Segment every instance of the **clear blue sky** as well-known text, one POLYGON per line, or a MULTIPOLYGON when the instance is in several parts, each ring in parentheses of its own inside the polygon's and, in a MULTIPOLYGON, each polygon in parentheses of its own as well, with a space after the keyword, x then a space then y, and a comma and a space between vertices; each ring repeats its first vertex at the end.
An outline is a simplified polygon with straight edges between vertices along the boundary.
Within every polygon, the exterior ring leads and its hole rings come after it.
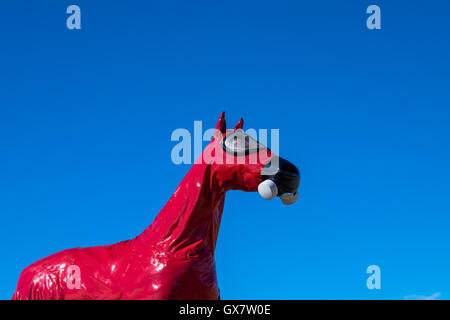
POLYGON ((0 284, 0 298, 10 299, 21 270, 35 260, 66 248, 109 244, 134 237, 150 224, 190 167, 174 165, 170 160, 171 134, 175 128, 193 129, 193 120, 203 120, 205 128, 214 126, 221 110, 226 110, 229 127, 243 117, 248 127, 280 129, 281 155, 299 165, 302 175, 300 202, 288 208, 278 200, 265 201, 255 193, 232 192, 227 195, 216 255, 219 284, 224 299, 402 299, 406 296, 441 294, 440 298, 450 298, 449 214, 450 174, 450 3, 446 1, 161 1, 2 1, 0 7, 0 284), (66 7, 72 3, 82 7, 82 31, 69 31, 66 27, 66 7), (365 9, 372 3, 381 6, 382 30, 367 30, 365 9), (365 269, 372 264, 380 265, 382 290, 367 290, 365 269))

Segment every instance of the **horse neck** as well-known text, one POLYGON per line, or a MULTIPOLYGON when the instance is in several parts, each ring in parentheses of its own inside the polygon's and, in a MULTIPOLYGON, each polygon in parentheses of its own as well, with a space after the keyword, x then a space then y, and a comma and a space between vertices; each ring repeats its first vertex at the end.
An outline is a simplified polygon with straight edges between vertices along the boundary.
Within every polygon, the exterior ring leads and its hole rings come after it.
POLYGON ((197 252, 206 249, 210 254, 214 254, 218 234, 222 215, 225 193, 218 185, 211 165, 201 164, 194 164, 177 188, 172 196, 157 216, 151 225, 140 235, 137 238, 142 245, 147 246, 156 247, 167 252, 182 254, 193 249, 197 252))

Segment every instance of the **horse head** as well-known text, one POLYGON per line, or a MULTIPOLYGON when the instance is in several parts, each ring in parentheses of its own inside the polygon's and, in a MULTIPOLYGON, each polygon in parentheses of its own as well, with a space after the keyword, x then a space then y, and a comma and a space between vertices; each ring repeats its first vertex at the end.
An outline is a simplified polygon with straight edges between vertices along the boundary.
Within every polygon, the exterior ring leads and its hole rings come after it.
POLYGON ((213 138, 202 154, 196 162, 196 164, 203 162, 211 166, 211 170, 219 186, 225 190, 240 190, 253 192, 257 191, 264 199, 269 200, 277 196, 281 198, 282 202, 287 205, 295 203, 298 199, 298 189, 300 181, 300 175, 299 171, 295 165, 272 152, 269 148, 254 139, 244 131, 243 127, 244 123, 242 117, 232 130, 227 130, 225 116, 223 111, 217 123, 213 138))

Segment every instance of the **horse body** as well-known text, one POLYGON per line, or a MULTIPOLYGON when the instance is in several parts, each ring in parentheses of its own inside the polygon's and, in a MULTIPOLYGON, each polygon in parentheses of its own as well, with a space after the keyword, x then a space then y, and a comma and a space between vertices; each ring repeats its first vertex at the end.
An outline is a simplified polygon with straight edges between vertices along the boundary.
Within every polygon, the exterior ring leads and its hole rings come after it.
MULTIPOLYGON (((37 261, 23 270, 20 276, 13 299, 111 299, 220 299, 220 294, 217 282, 214 253, 223 210, 226 190, 235 189, 250 191, 256 191, 263 180, 261 169, 272 159, 269 151, 262 155, 257 163, 237 165, 212 161, 204 162, 202 154, 184 178, 172 196, 149 227, 134 239, 106 246, 70 249, 59 252, 37 261)), ((218 145, 227 133, 223 112, 217 124, 217 133, 203 152, 224 159, 229 156, 218 145)), ((242 119, 234 129, 242 129, 242 119)))

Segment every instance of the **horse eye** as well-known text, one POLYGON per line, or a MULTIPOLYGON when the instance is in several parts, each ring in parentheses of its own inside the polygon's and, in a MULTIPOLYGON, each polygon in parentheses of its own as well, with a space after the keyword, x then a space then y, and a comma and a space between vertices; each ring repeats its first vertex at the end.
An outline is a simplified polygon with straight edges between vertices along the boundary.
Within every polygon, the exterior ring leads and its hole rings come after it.
POLYGON ((243 155, 257 152, 262 148, 266 148, 261 145, 255 140, 248 135, 240 131, 232 133, 228 136, 226 136, 223 142, 223 147, 226 152, 231 153, 237 155, 243 155))
POLYGON ((232 139, 231 144, 229 147, 231 147, 232 151, 238 152, 244 149, 245 149, 245 142, 244 144, 245 137, 236 135, 234 135, 232 139))

